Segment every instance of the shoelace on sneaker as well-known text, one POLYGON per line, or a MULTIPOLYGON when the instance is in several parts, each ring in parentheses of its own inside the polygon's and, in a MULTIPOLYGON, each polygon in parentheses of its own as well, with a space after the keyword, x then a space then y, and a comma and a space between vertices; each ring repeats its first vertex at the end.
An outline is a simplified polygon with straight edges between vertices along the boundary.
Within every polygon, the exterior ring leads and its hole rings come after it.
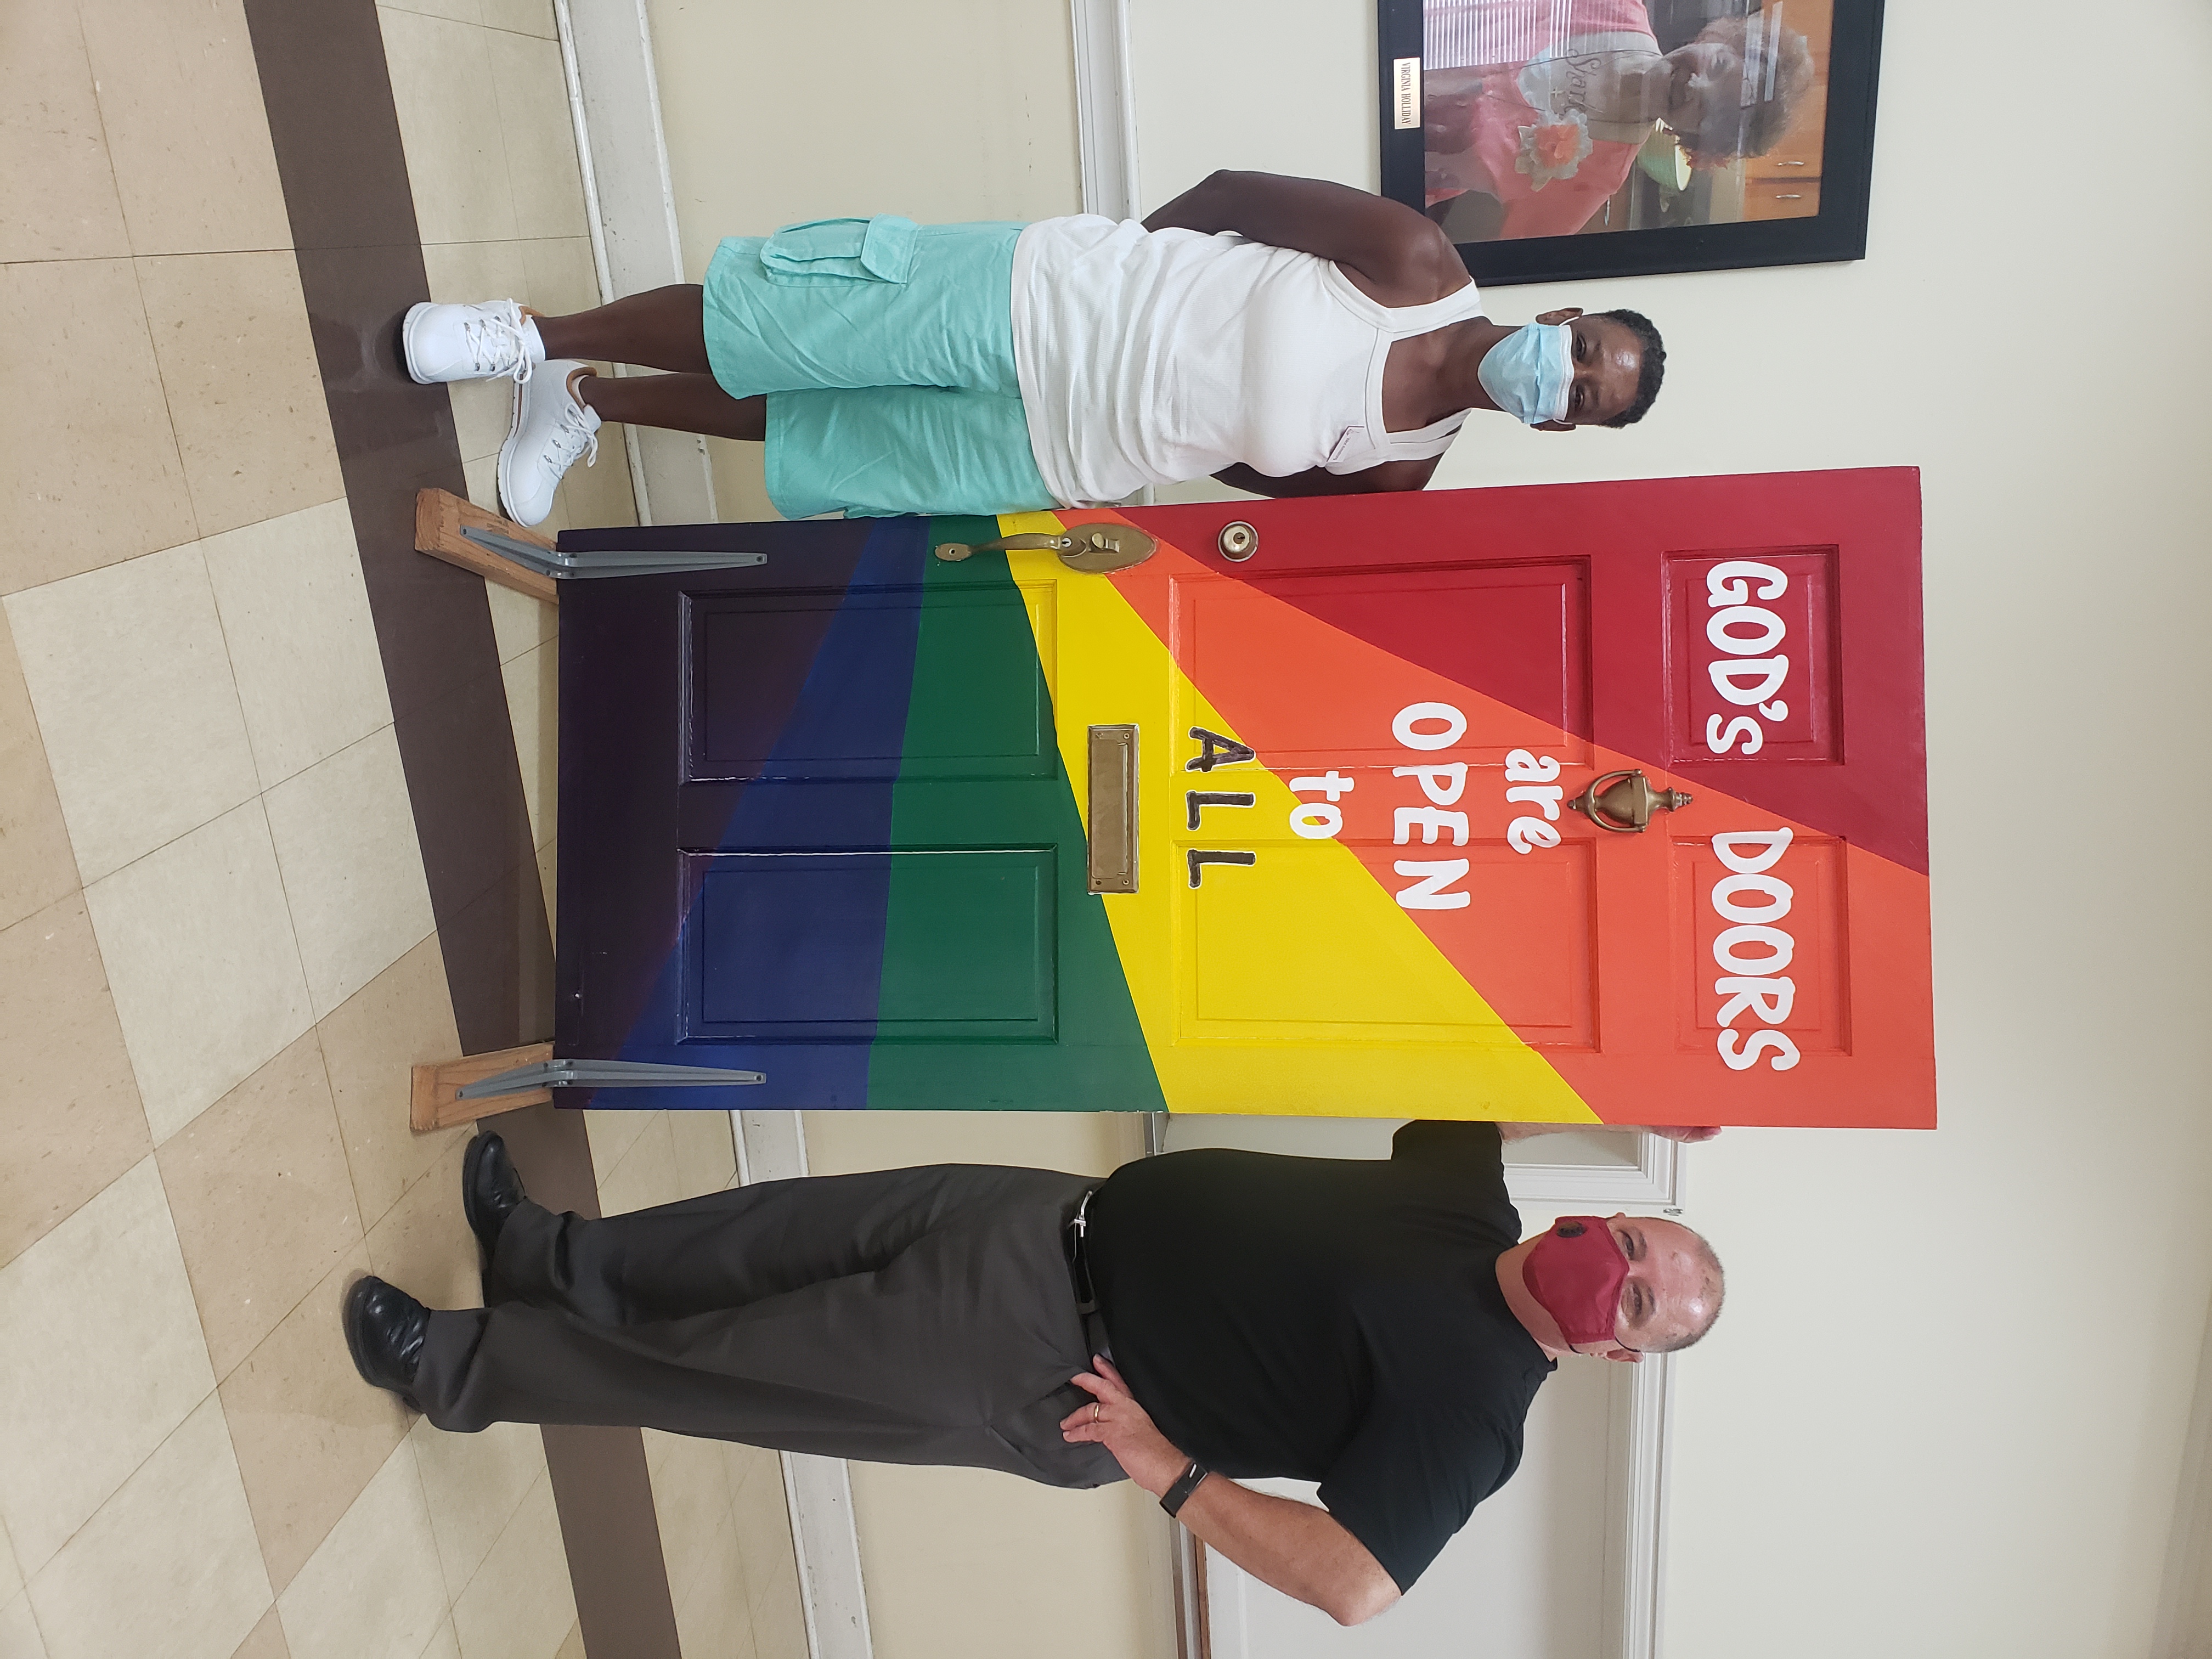
POLYGON ((471 356, 472 367, 478 374, 511 378, 518 386, 530 380, 533 368, 520 325, 499 315, 480 313, 464 319, 462 325, 463 342, 471 356))
POLYGON ((596 429, 587 424, 582 404, 574 400, 574 388, 570 389, 571 404, 561 411, 559 423, 548 440, 550 454, 558 471, 564 472, 581 453, 587 466, 595 465, 599 445, 596 429))

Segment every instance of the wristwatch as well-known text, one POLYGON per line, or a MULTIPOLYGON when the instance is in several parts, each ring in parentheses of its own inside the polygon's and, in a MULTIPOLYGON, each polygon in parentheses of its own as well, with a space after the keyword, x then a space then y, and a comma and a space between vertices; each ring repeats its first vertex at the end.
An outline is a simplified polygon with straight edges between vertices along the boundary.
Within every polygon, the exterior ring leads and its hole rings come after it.
POLYGON ((1162 1496, 1159 1501, 1162 1508, 1171 1517, 1176 1516, 1186 1502, 1211 1472, 1199 1462, 1192 1461, 1182 1474, 1162 1496))

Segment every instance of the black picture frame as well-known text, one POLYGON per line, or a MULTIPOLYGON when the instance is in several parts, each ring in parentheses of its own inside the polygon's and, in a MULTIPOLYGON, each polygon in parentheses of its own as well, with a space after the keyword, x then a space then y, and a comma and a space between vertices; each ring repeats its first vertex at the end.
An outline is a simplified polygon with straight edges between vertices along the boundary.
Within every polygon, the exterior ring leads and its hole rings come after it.
MULTIPOLYGON (((1819 213, 1809 217, 1457 243, 1462 261, 1479 284, 1493 285, 1857 260, 1865 255, 1883 0, 1833 0, 1819 213)), ((1425 199, 1422 129, 1395 127, 1396 63, 1422 55, 1423 0, 1378 0, 1378 57, 1381 122, 1381 194, 1421 210, 1425 199)))

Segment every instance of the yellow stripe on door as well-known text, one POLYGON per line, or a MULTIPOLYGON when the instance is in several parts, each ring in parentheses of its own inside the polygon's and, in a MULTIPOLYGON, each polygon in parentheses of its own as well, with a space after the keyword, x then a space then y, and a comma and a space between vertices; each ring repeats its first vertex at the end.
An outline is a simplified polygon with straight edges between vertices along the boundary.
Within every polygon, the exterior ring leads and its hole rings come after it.
MULTIPOLYGON (((1014 581, 1029 594, 1041 655, 1052 663, 1057 742, 1087 830, 1088 727, 1133 722, 1139 731, 1139 891, 1102 899, 1164 1098, 1176 1112, 1486 1117, 1524 1121, 1600 1122, 1552 1066, 1501 1019, 1343 845, 1292 837, 1285 827, 1296 801, 1284 780, 1255 763, 1187 772, 1192 725, 1236 736, 1107 578, 1069 574, 1051 552, 1009 553, 1014 581), (1188 852, 1220 846, 1257 851, 1255 864, 1205 866, 1196 890, 1189 885, 1188 852), (1202 807, 1199 832, 1189 830, 1188 791, 1252 793, 1252 808, 1202 807)), ((1054 514, 1002 517, 1004 535, 1059 530, 1054 514)))

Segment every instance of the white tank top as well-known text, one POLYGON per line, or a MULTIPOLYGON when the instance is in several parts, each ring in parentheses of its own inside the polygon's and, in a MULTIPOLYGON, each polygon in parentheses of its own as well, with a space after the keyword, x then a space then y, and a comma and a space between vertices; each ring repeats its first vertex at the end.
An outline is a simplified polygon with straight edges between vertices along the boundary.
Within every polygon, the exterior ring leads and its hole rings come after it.
POLYGON ((1031 223, 1018 240, 1012 270, 1012 328, 1017 369, 1036 465, 1055 499, 1066 506, 1114 505, 1145 487, 1205 477, 1240 461, 1272 477, 1321 468, 1340 474, 1442 453, 1458 430, 1464 412, 1414 431, 1386 431, 1382 410, 1383 369, 1391 343, 1481 314, 1483 303, 1472 283, 1426 305, 1389 308, 1360 292, 1331 260, 1224 234, 1146 230, 1139 222, 1079 215, 1031 223))

